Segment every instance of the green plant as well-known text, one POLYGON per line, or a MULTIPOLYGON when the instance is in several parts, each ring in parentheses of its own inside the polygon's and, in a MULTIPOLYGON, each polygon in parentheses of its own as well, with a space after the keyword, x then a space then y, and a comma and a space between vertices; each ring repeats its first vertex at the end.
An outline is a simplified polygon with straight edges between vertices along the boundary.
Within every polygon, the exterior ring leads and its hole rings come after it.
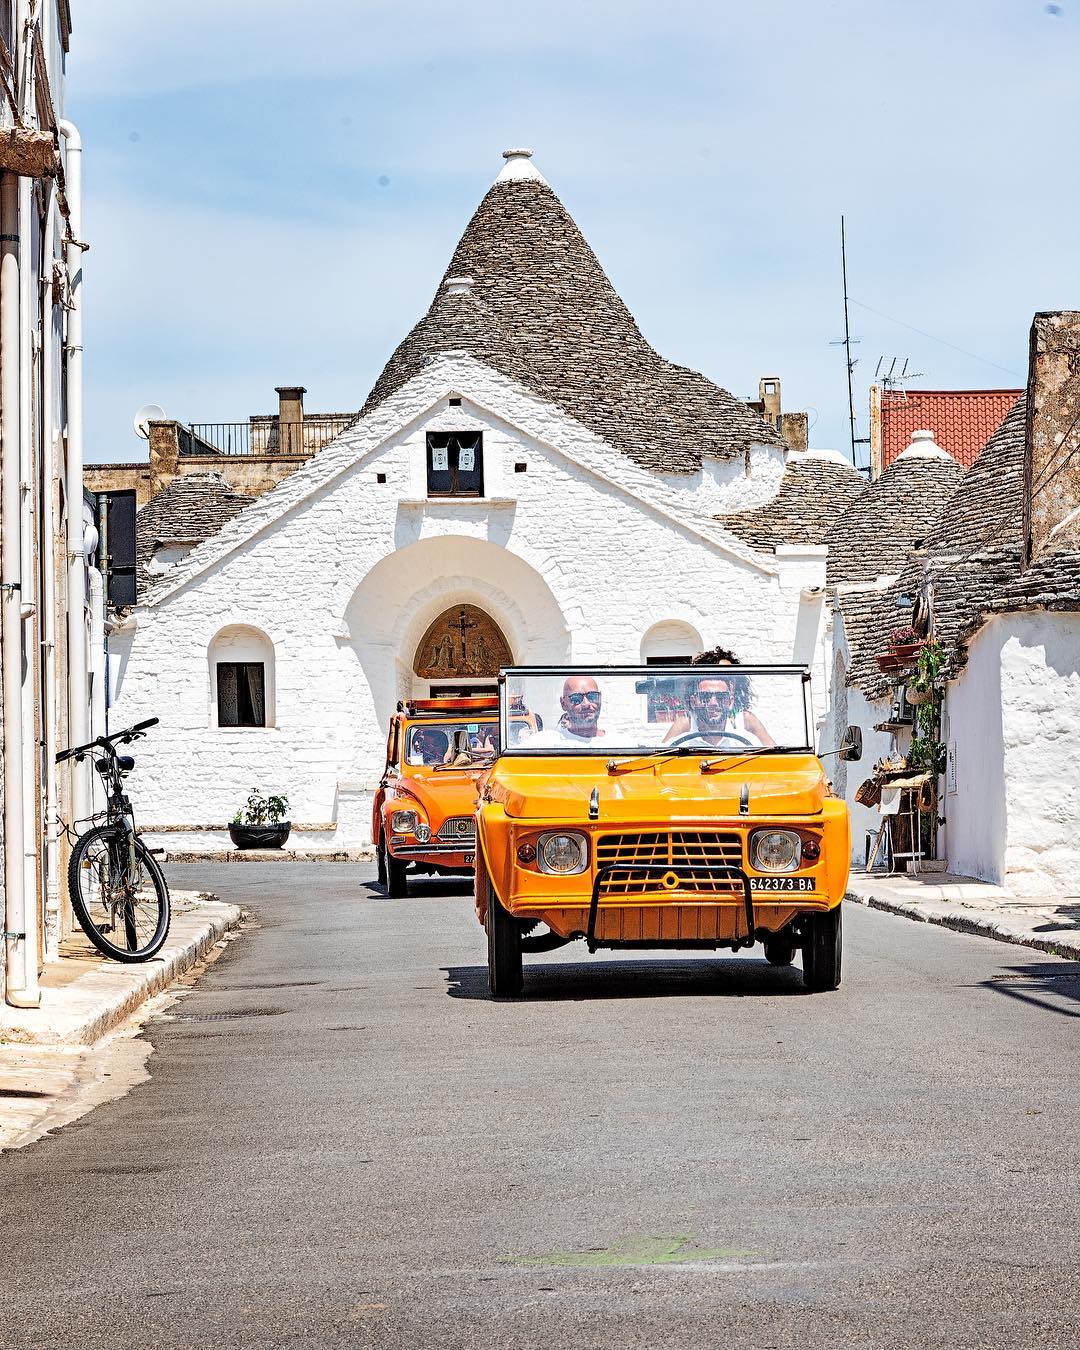
POLYGON ((233 824, 252 826, 268 824, 275 825, 285 818, 288 810, 288 800, 286 796, 276 794, 265 797, 257 787, 251 790, 244 807, 238 809, 232 820, 233 824))
POLYGON ((944 653, 939 642, 932 640, 920 650, 916 663, 915 669, 909 684, 919 692, 934 691, 939 693, 939 683, 946 664, 944 653))

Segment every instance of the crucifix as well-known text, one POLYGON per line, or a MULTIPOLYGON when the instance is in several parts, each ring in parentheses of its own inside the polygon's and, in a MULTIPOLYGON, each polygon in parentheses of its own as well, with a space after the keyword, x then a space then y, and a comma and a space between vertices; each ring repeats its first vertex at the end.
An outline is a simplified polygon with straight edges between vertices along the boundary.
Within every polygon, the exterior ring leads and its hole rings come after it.
POLYGON ((448 627, 455 630, 460 634, 461 650, 461 667, 463 672, 467 672, 469 668, 466 649, 467 631, 478 626, 475 622, 467 619, 465 610, 463 607, 459 612, 459 616, 456 622, 451 622, 448 627))

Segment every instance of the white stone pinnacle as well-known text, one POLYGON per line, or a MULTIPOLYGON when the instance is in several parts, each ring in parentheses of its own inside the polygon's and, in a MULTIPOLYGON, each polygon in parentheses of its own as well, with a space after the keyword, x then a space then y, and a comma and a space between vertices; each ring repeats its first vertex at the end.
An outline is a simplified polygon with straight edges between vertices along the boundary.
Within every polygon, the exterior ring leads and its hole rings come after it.
POLYGON ((943 458, 948 459, 952 457, 947 452, 935 442, 933 430, 912 430, 911 437, 911 443, 901 452, 902 456, 913 456, 943 458))
POLYGON ((503 157, 506 162, 496 178, 495 182, 522 181, 528 180, 547 183, 543 176, 531 162, 533 151, 529 147, 504 150, 503 157))

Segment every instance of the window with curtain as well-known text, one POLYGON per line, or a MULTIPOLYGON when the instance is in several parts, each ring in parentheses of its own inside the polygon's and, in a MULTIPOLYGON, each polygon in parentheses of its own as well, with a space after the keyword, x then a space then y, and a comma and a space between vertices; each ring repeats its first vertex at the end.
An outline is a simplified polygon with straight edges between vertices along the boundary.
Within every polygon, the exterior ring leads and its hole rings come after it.
POLYGON ((262 662, 240 662, 236 663, 218 662, 217 670, 218 725, 222 727, 264 727, 266 723, 265 668, 262 662))

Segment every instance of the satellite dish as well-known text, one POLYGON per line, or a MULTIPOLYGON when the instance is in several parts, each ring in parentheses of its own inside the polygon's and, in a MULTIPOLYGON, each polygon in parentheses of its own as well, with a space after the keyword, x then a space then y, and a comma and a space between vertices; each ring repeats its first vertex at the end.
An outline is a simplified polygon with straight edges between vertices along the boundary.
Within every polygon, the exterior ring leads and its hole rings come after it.
POLYGON ((137 435, 144 439, 149 439, 149 422, 165 420, 167 415, 163 408, 155 404, 145 404, 137 411, 133 419, 133 428, 137 435))

